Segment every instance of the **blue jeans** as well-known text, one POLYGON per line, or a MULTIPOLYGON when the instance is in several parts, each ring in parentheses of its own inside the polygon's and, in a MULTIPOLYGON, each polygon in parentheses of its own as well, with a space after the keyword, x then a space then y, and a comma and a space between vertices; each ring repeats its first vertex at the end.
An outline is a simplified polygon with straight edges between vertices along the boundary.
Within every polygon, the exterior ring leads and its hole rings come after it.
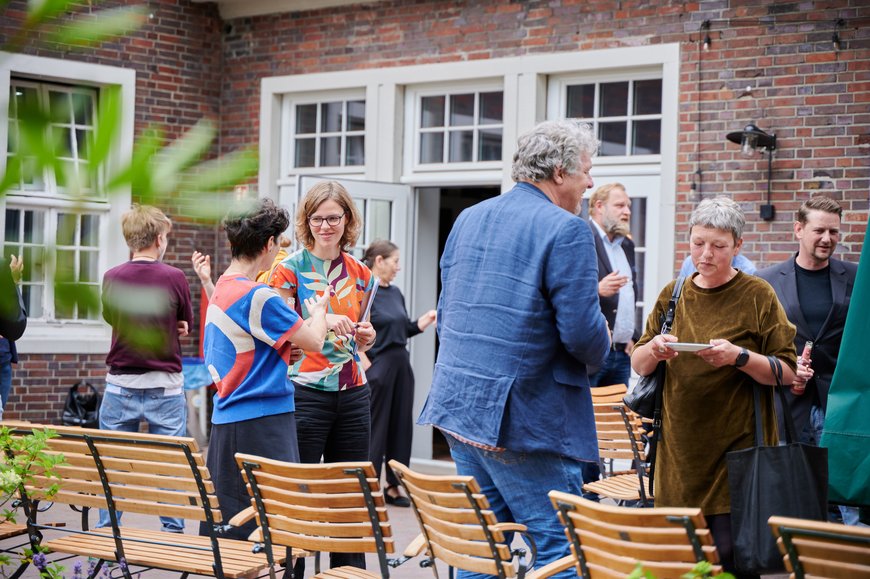
POLYGON ((0 419, 2 419, 3 413, 6 407, 11 388, 12 370, 12 365, 10 361, 0 361, 0 419))
MULTIPOLYGON (((551 489, 576 494, 581 493, 581 462, 555 454, 547 453, 529 453, 506 450, 499 452, 485 450, 461 442, 445 433, 459 475, 473 475, 488 501, 499 522, 517 522, 526 526, 537 547, 536 567, 540 567, 570 554, 570 547, 561 524, 547 494, 551 489)), ((459 570, 459 578, 464 579, 487 576, 459 570)), ((576 572, 573 568, 555 576, 565 578, 576 577, 576 572)))
POLYGON ((604 386, 616 384, 624 384, 628 387, 631 373, 630 356, 622 349, 614 349, 609 353, 604 365, 600 370, 589 378, 590 386, 604 386))
MULTIPOLYGON (((120 388, 120 393, 105 392, 99 413, 100 429, 127 432, 138 432, 140 421, 145 420, 148 424, 148 431, 153 434, 176 436, 186 436, 186 398, 180 388, 177 395, 164 396, 164 388, 138 389, 120 388)), ((159 517, 164 531, 182 533, 184 528, 184 518, 159 517)), ((112 526, 108 510, 100 509, 97 528, 112 526)), ((122 512, 116 511, 119 526, 122 512)))

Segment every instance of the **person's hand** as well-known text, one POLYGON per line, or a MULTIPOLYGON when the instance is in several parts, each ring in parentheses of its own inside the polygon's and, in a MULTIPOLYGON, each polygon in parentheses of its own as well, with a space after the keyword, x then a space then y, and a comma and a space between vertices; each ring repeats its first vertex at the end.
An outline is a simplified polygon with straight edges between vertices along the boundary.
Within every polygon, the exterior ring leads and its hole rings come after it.
POLYGON ((178 335, 181 337, 187 336, 189 333, 189 326, 187 321, 182 320, 177 322, 177 327, 178 335))
POLYGON ((13 254, 10 257, 10 267, 11 273, 14 283, 18 284, 21 281, 24 265, 23 259, 13 254))
POLYGON ((626 344, 625 353, 629 355, 630 356, 633 350, 635 344, 634 340, 630 339, 629 340, 626 344))
POLYGON ((358 353, 360 359, 360 363, 362 367, 363 371, 368 371, 372 364, 371 360, 367 356, 363 351, 358 353))
POLYGON ((294 346, 292 346, 290 351, 289 364, 292 365, 296 363, 304 357, 304 349, 294 346))
POLYGON ((348 316, 339 314, 327 314, 326 317, 328 329, 334 332, 336 335, 341 336, 345 335, 350 336, 354 331, 354 323, 348 316))
POLYGON ((332 289, 330 285, 321 295, 305 299, 304 303, 310 318, 323 314, 326 318, 327 322, 332 314, 326 314, 332 289))
POLYGON ((669 348, 664 345, 668 342, 677 342, 678 338, 670 334, 658 334, 648 344, 650 355, 657 361, 666 361, 674 358, 680 354, 678 352, 669 348))
POLYGON ((435 323, 437 314, 435 310, 429 310, 418 318, 417 323, 418 328, 423 331, 429 326, 435 323))
POLYGON ((206 255, 198 251, 194 251, 191 257, 191 261, 195 272, 203 284, 211 282, 211 270, 210 255, 206 255))
POLYGON ((355 325, 355 340, 359 346, 365 348, 369 346, 374 342, 376 336, 376 332, 370 321, 360 322, 355 325))
POLYGON ((724 339, 714 339, 710 341, 712 347, 697 351, 695 354, 700 357, 709 364, 715 367, 733 366, 741 350, 741 348, 724 339))
POLYGON ((805 360, 802 358, 798 358, 797 363, 795 379, 790 388, 791 393, 797 396, 804 395, 807 383, 814 376, 814 371, 810 365, 812 360, 805 360))
POLYGON ((625 275, 620 275, 619 271, 614 271, 602 278, 598 284, 598 292, 601 297, 609 297, 615 295, 624 285, 630 281, 629 277, 625 275))

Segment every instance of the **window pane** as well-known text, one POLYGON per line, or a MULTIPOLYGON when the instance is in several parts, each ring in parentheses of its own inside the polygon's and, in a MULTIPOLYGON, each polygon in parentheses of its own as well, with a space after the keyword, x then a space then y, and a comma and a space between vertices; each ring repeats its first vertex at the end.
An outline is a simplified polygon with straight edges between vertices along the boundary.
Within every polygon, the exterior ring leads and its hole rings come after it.
POLYGON ((622 121, 616 122, 599 123, 599 138, 601 141, 600 155, 604 156, 620 156, 626 154, 626 135, 627 133, 626 122, 622 121))
POLYGON ((473 143, 473 131, 450 131, 449 154, 449 162, 468 162, 472 161, 473 143))
POLYGON ((99 302, 99 285, 84 285, 80 287, 80 291, 86 292, 88 295, 88 299, 80 301, 78 305, 78 319, 84 319, 95 320, 99 319, 100 315, 98 306, 99 302))
POLYGON ((497 91, 499 92, 480 93, 480 115, 479 124, 501 124, 503 121, 503 91, 497 91))
POLYGON ((488 161, 501 160, 502 152, 502 129, 487 129, 479 131, 479 148, 478 161, 488 161))
POLYGON ((630 223, 632 239, 638 248, 646 246, 646 212, 647 200, 644 196, 639 198, 632 198, 630 223))
POLYGON ((340 154, 341 150, 341 137, 325 137, 321 139, 320 160, 320 167, 331 166, 340 166, 341 164, 340 154))
POLYGON ((317 104, 307 104, 305 105, 296 105, 296 134, 308 134, 316 132, 316 126, 317 104))
POLYGON ((654 79, 650 80, 635 81, 634 86, 634 114, 661 114, 662 110, 662 83, 661 79, 654 79))
POLYGON ((98 247, 99 241, 99 217, 96 215, 81 215, 81 238, 80 245, 87 247, 98 247))
POLYGON ((633 124, 633 137, 632 154, 636 155, 649 154, 660 154, 661 128, 661 119, 651 120, 635 121, 633 124))
POLYGON ((444 126, 444 116, 445 96, 433 96, 431 97, 423 97, 421 101, 422 117, 420 126, 423 128, 436 127, 440 127, 444 126))
POLYGON ((55 301, 54 305, 55 311, 55 318, 60 319, 73 319, 75 312, 75 304, 74 293, 77 289, 71 284, 57 284, 55 291, 55 301))
POLYGON ((566 116, 569 118, 581 118, 590 119, 594 117, 594 108, 595 84, 588 84, 586 85, 575 85, 567 87, 567 107, 566 116))
POLYGON ((391 237, 391 202, 384 200, 368 200, 368 207, 367 224, 371 239, 385 239, 389 240, 391 237))
POLYGON ((75 129, 75 135, 77 151, 77 159, 88 159, 88 136, 91 131, 84 129, 75 129))
POLYGON ((72 158, 72 146, 71 141, 72 137, 72 133, 70 129, 65 127, 52 127, 53 142, 55 149, 55 153, 62 158, 72 158))
POLYGON ((98 253, 85 251, 80 253, 79 274, 78 281, 89 282, 93 282, 98 281, 98 253))
POLYGON ((58 226, 56 242, 58 246, 64 246, 69 247, 75 245, 77 220, 77 215, 68 213, 58 213, 58 226))
POLYGON ((316 140, 313 138, 300 138, 295 140, 295 167, 315 167, 315 152, 316 140))
POLYGON ((21 289, 24 302, 27 309, 29 319, 30 318, 41 318, 44 316, 43 303, 43 286, 39 285, 24 285, 21 289))
POLYGON ((41 282, 45 280, 45 268, 44 257, 45 253, 44 248, 38 246, 36 247, 25 247, 22 252, 22 256, 25 266, 23 276, 23 280, 29 282, 41 282))
POLYGON ((4 240, 8 242, 15 242, 20 241, 20 234, 19 223, 21 215, 20 211, 16 209, 6 209, 5 214, 5 227, 4 240))
POLYGON ((74 109, 75 122, 80 125, 92 125, 92 120, 93 108, 94 108, 92 95, 79 93, 72 94, 73 107, 74 109))
POLYGON ((365 130, 365 101, 347 101, 347 110, 348 122, 347 131, 365 130))
POLYGON ((346 160, 345 164, 348 166, 353 166, 364 165, 364 136, 348 136, 346 139, 346 160))
POLYGON ((421 133, 420 163, 443 163, 444 134, 440 132, 436 133, 421 133))
POLYGON ((450 100, 450 126, 466 126, 474 124, 474 94, 451 95, 450 100))
POLYGON ((333 102, 329 103, 321 103, 321 132, 340 132, 342 129, 342 116, 343 102, 333 102))
POLYGON ((57 123, 72 123, 72 116, 71 101, 69 93, 52 91, 49 91, 49 110, 51 121, 57 123))
POLYGON ((618 82, 614 83, 602 83, 600 86, 601 96, 600 101, 600 117, 616 116, 626 116, 628 113, 628 82, 618 82))
POLYGON ((45 219, 46 213, 43 211, 24 211, 24 243, 45 244, 45 219))
POLYGON ((59 250, 56 251, 56 259, 55 270, 58 280, 69 281, 73 281, 76 272, 75 263, 75 250, 59 250))

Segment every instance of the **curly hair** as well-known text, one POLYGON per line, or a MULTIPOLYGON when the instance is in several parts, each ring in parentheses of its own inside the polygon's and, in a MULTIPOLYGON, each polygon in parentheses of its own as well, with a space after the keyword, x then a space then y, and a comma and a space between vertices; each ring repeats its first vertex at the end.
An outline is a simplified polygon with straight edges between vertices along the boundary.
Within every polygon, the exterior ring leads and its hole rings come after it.
POLYGON ((526 181, 535 183, 552 179, 557 169, 561 168, 571 175, 575 174, 578 168, 578 162, 581 155, 592 157, 597 153, 600 143, 594 135, 591 125, 575 119, 564 119, 553 121, 547 121, 539 124, 531 130, 519 137, 517 150, 513 157, 512 178, 515 182, 526 181))
POLYGON ((296 238, 303 246, 309 250, 313 248, 315 240, 308 222, 310 217, 323 202, 330 200, 334 201, 340 205, 344 211, 345 221, 344 231, 339 241, 339 246, 342 251, 347 251, 356 244, 362 225, 362 219, 356 205, 348 192, 340 183, 333 181, 322 181, 311 187, 300 204, 296 214, 295 225, 296 238))
POLYGON ((270 238, 274 238, 277 245, 280 235, 289 227, 290 221, 288 212, 284 208, 277 206, 270 198, 263 198, 253 206, 249 206, 247 210, 229 214, 223 219, 223 225, 231 247, 231 254, 234 259, 239 258, 253 259, 258 257, 267 245, 270 238))

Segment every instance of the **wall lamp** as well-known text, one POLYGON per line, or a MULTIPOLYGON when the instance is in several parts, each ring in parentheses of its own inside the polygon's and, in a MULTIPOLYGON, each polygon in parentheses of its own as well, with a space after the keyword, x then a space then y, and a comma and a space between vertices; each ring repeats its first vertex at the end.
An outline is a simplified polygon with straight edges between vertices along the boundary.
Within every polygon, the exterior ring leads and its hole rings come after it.
POLYGON ((775 218, 775 209, 771 202, 772 158, 773 152, 776 148, 776 135, 767 133, 759 128, 755 124, 751 123, 746 125, 742 131, 727 133, 727 139, 741 146, 741 155, 746 158, 752 158, 759 149, 762 153, 766 151, 768 156, 767 197, 767 204, 760 206, 760 215, 763 220, 770 221, 775 218))

